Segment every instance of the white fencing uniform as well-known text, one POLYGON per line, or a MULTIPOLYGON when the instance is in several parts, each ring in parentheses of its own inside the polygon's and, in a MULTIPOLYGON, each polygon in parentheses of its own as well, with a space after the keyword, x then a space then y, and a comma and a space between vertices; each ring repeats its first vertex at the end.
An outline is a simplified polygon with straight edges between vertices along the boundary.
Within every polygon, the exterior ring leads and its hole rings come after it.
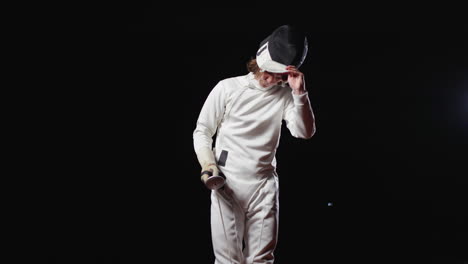
POLYGON ((293 94, 290 87, 277 85, 269 88, 262 88, 252 73, 247 75, 224 79, 213 88, 202 107, 193 135, 194 149, 198 156, 200 149, 212 148, 213 137, 216 133, 214 152, 220 171, 227 177, 225 187, 211 193, 211 222, 213 249, 216 259, 215 264, 236 263, 240 264, 255 263, 273 263, 274 259, 273 252, 277 243, 279 201, 278 177, 276 173, 276 152, 280 138, 283 119, 292 136, 300 138, 311 138, 315 131, 313 113, 307 93, 299 95, 293 94))

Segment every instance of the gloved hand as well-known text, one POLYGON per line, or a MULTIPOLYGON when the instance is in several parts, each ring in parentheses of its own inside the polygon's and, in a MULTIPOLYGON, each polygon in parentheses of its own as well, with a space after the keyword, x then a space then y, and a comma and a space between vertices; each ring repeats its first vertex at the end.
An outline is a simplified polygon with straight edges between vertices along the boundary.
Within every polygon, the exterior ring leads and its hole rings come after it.
POLYGON ((224 184, 225 177, 221 174, 219 168, 217 167, 213 152, 210 148, 202 148, 196 152, 199 162, 201 166, 201 179, 207 188, 212 189, 216 189, 221 188, 224 184))
POLYGON ((209 176, 218 175, 219 175, 219 170, 217 165, 216 167, 216 161, 212 150, 208 148, 201 148, 196 152, 198 160, 199 164, 200 163, 202 175, 201 176, 201 180, 205 183, 209 176))
POLYGON ((206 180, 211 176, 217 176, 220 174, 217 165, 213 163, 209 163, 211 164, 206 164, 202 165, 201 179, 205 184, 206 182, 206 180))

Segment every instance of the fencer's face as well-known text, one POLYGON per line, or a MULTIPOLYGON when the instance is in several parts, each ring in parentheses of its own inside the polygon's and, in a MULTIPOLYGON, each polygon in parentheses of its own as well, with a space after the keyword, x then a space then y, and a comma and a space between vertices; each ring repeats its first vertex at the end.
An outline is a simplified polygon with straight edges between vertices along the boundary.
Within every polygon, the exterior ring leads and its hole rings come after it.
POLYGON ((259 83, 262 87, 267 88, 271 87, 271 86, 280 84, 282 82, 286 82, 288 78, 288 73, 273 73, 266 71, 264 71, 260 76, 258 82, 259 80, 259 83))

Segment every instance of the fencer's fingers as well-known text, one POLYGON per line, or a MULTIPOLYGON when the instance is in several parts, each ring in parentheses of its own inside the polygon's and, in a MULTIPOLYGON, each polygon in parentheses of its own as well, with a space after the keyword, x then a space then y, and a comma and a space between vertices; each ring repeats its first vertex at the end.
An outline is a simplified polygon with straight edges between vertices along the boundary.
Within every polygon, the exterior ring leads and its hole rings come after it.
POLYGON ((204 174, 202 174, 201 177, 201 181, 205 183, 208 179, 209 177, 210 176, 206 173, 204 174))
POLYGON ((293 70, 289 70, 288 72, 288 76, 296 77, 301 75, 301 73, 297 71, 293 70))
POLYGON ((219 174, 219 169, 216 167, 214 167, 212 173, 213 171, 213 175, 218 176, 219 174))
POLYGON ((297 76, 298 75, 302 75, 302 71, 301 73, 297 68, 293 67, 292 67, 288 69, 287 69, 289 74, 292 74, 297 76))
POLYGON ((298 78, 298 77, 300 78, 302 76, 300 72, 291 71, 289 72, 288 73, 288 79, 291 78, 298 78))
POLYGON ((292 65, 288 65, 286 68, 286 70, 297 70, 298 72, 298 68, 296 66, 292 65))
POLYGON ((210 168, 207 169, 201 172, 201 178, 203 181, 207 179, 213 175, 213 170, 210 168))

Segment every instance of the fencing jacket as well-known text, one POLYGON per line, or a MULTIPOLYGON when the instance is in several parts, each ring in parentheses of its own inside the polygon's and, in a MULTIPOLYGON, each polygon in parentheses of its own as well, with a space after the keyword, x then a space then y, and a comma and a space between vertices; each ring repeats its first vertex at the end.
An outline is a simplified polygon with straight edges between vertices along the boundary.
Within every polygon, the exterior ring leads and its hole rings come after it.
POLYGON ((283 119, 292 136, 299 138, 311 138, 315 131, 314 116, 307 93, 299 95, 293 94, 290 87, 277 85, 267 88, 262 88, 254 77, 253 72, 243 76, 228 78, 221 81, 214 87, 208 96, 201 110, 193 136, 195 151, 198 155, 200 149, 205 148, 212 149, 213 137, 216 133, 216 140, 214 148, 214 152, 219 168, 226 177, 226 183, 243 206, 247 208, 249 199, 268 177, 275 175, 276 165, 276 152, 280 138, 282 123, 283 119))

